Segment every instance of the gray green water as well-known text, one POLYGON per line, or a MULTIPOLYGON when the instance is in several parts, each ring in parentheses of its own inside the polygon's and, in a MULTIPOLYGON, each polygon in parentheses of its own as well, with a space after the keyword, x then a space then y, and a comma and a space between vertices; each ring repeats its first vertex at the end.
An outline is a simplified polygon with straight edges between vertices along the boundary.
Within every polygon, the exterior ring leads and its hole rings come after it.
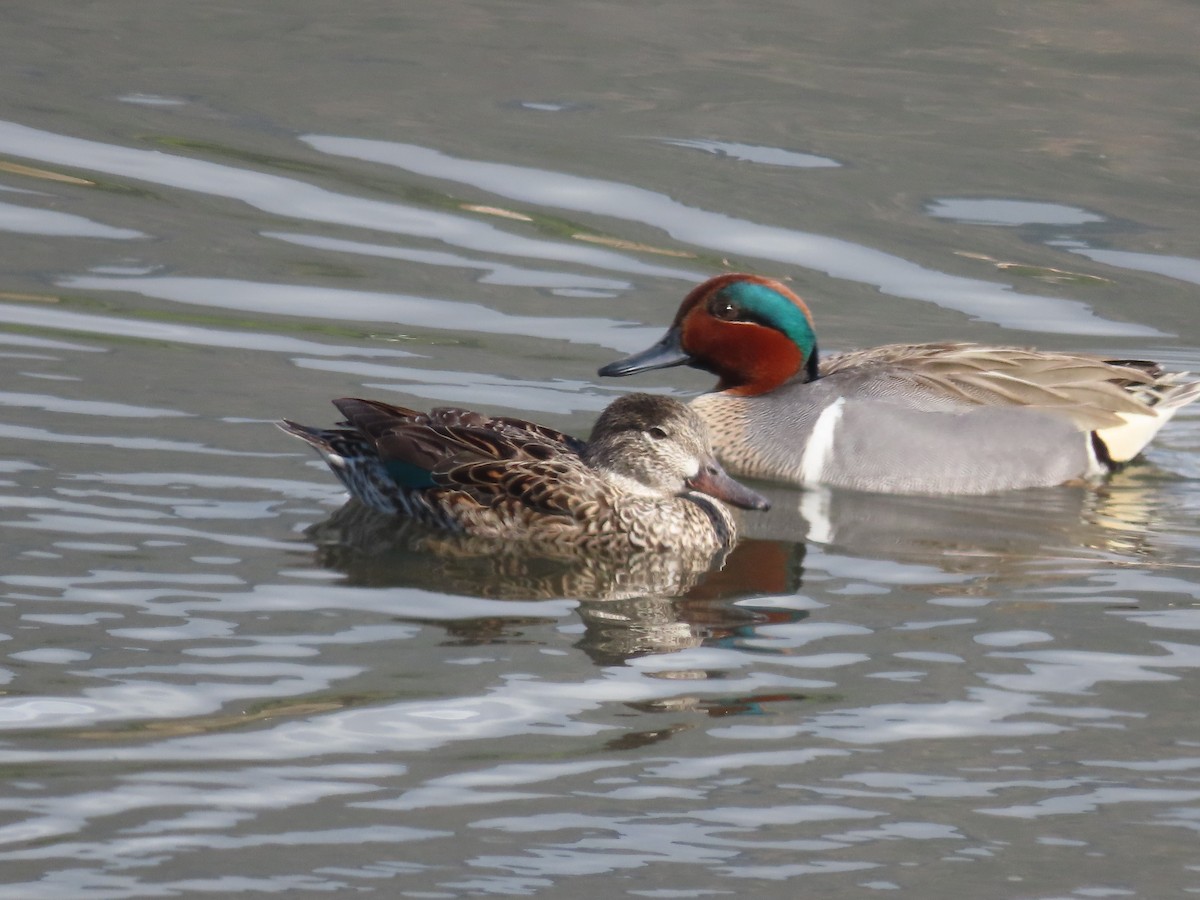
POLYGON ((538 574, 501 561, 453 560, 387 531, 329 520, 342 500, 334 479, 270 420, 332 421, 328 398, 355 393, 411 405, 456 404, 521 415, 582 434, 610 398, 633 387, 698 392, 708 378, 684 369, 601 383, 596 367, 655 338, 690 285, 727 267, 789 277, 814 310, 823 348, 954 337, 1150 357, 1200 371, 1200 78, 1194 5, 1164 2, 1009 4, 986 10, 950 3, 440 3, 436 4, 7 2, 0 31, 0 635, 0 895, 101 898, 255 895, 700 897, 1169 898, 1200 892, 1200 739, 1194 700, 1200 686, 1200 412, 1182 413, 1142 463, 1098 490, 1065 488, 970 500, 806 494, 781 489, 720 574, 679 594, 597 599, 577 573, 538 574))

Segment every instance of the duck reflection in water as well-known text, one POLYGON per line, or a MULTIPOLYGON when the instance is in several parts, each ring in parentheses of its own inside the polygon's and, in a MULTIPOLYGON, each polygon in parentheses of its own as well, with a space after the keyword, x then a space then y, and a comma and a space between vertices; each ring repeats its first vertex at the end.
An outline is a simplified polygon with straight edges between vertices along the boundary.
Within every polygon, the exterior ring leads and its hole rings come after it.
POLYGON ((774 505, 770 512, 746 522, 745 538, 761 540, 800 540, 849 557, 929 565, 956 574, 986 573, 991 577, 1028 572, 1031 566, 1043 567, 1067 560, 1103 557, 1113 563, 1141 563, 1155 554, 1162 505, 1173 502, 1168 488, 1174 476, 1153 464, 1141 460, 1111 475, 1106 481, 1029 489, 988 496, 883 495, 826 488, 799 490, 781 486, 763 489, 774 505))
MULTIPOLYGON (((358 503, 349 503, 306 531, 317 548, 316 559, 320 566, 343 573, 348 584, 374 587, 405 586, 445 594, 517 601, 575 599, 586 631, 577 645, 600 665, 613 665, 638 656, 676 651, 731 637, 743 630, 777 619, 783 612, 736 605, 731 601, 759 596, 794 594, 801 586, 804 545, 790 542, 746 540, 701 560, 650 551, 618 555, 548 553, 526 545, 477 539, 382 514, 358 503)), ((530 620, 512 615, 453 621, 437 620, 456 644, 473 645, 517 641, 530 620)))

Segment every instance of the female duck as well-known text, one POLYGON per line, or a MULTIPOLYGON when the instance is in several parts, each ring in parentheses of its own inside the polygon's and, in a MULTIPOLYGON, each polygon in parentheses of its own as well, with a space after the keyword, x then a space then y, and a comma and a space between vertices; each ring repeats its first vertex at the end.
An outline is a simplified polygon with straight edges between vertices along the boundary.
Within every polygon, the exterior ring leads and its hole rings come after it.
POLYGON ((962 343, 889 345, 819 358, 811 314, 801 299, 779 281, 747 274, 725 274, 702 283, 685 298, 665 336, 652 348, 601 368, 600 375, 620 375, 684 364, 711 372, 719 378, 716 390, 691 403, 709 425, 718 454, 733 473, 808 486, 820 484, 880 492, 973 494, 1056 484, 1104 473, 1136 456, 1179 408, 1200 398, 1200 382, 1184 382, 1185 374, 1166 374, 1153 362, 962 343))
POLYGON ((345 398, 333 401, 347 420, 336 429, 314 429, 285 420, 279 427, 313 446, 354 497, 370 507, 477 537, 525 541, 544 546, 567 546, 596 551, 698 549, 714 551, 732 544, 737 534, 734 520, 721 501, 749 509, 767 509, 766 499, 730 478, 713 458, 705 423, 688 406, 667 397, 635 393, 616 400, 601 414, 588 443, 533 423, 445 407, 426 414, 376 401, 345 398))

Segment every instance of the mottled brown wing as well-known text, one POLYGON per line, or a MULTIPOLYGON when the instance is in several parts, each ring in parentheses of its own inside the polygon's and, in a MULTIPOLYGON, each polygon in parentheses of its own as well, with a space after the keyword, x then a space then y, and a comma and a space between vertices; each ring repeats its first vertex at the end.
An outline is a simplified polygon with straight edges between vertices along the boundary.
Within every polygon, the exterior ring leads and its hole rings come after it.
POLYGON ((581 455, 586 447, 586 442, 572 436, 540 424, 512 417, 496 417, 493 421, 507 433, 511 429, 537 437, 541 440, 553 444, 560 445, 566 452, 576 455, 581 455))
POLYGON ((431 472, 474 461, 529 459, 549 459, 562 453, 575 458, 583 451, 583 442, 557 431, 531 422, 509 417, 491 417, 474 411, 451 407, 440 407, 425 413, 375 400, 341 398, 333 402, 347 419, 346 424, 374 441, 379 456, 384 462, 401 461, 431 472))
POLYGON ((506 416, 488 416, 472 411, 446 407, 433 409, 430 414, 430 420, 439 424, 479 428, 491 431, 501 438, 521 444, 529 443, 554 445, 563 452, 574 455, 581 455, 586 446, 584 441, 543 425, 519 418, 506 416))
POLYGON ((396 461, 412 464, 432 473, 437 473, 458 465, 474 462, 507 462, 524 456, 522 445, 503 439, 489 429, 429 424, 428 420, 395 424, 376 438, 375 443, 378 454, 385 463, 396 461))
POLYGON ((486 507, 495 508, 503 504, 510 504, 543 514, 580 518, 590 514, 603 498, 604 492, 598 478, 577 459, 555 459, 546 461, 526 460, 514 462, 482 461, 456 464, 434 472, 434 480, 438 486, 463 491, 486 507))
POLYGON ((419 421, 425 418, 425 414, 408 408, 396 406, 379 401, 356 398, 339 398, 332 401, 345 418, 343 425, 358 430, 367 437, 376 438, 395 425, 405 422, 419 421))

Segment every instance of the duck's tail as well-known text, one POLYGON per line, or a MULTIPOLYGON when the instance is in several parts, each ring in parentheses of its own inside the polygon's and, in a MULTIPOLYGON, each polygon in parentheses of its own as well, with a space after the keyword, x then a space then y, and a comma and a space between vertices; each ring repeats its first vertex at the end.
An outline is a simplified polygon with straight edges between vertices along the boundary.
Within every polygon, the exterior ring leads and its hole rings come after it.
POLYGON ((1200 399, 1200 381, 1184 381, 1191 373, 1178 373, 1167 376, 1133 391, 1146 403, 1145 412, 1140 413, 1124 412, 1117 413, 1122 423, 1093 431, 1094 439, 1102 444, 1109 461, 1117 465, 1130 461, 1140 453, 1178 410, 1200 399))
POLYGON ((275 423, 281 430, 306 442, 318 452, 323 460, 353 496, 368 505, 386 512, 393 512, 396 505, 385 488, 391 486, 388 474, 371 442, 356 431, 345 429, 321 429, 307 426, 285 419, 275 423))

